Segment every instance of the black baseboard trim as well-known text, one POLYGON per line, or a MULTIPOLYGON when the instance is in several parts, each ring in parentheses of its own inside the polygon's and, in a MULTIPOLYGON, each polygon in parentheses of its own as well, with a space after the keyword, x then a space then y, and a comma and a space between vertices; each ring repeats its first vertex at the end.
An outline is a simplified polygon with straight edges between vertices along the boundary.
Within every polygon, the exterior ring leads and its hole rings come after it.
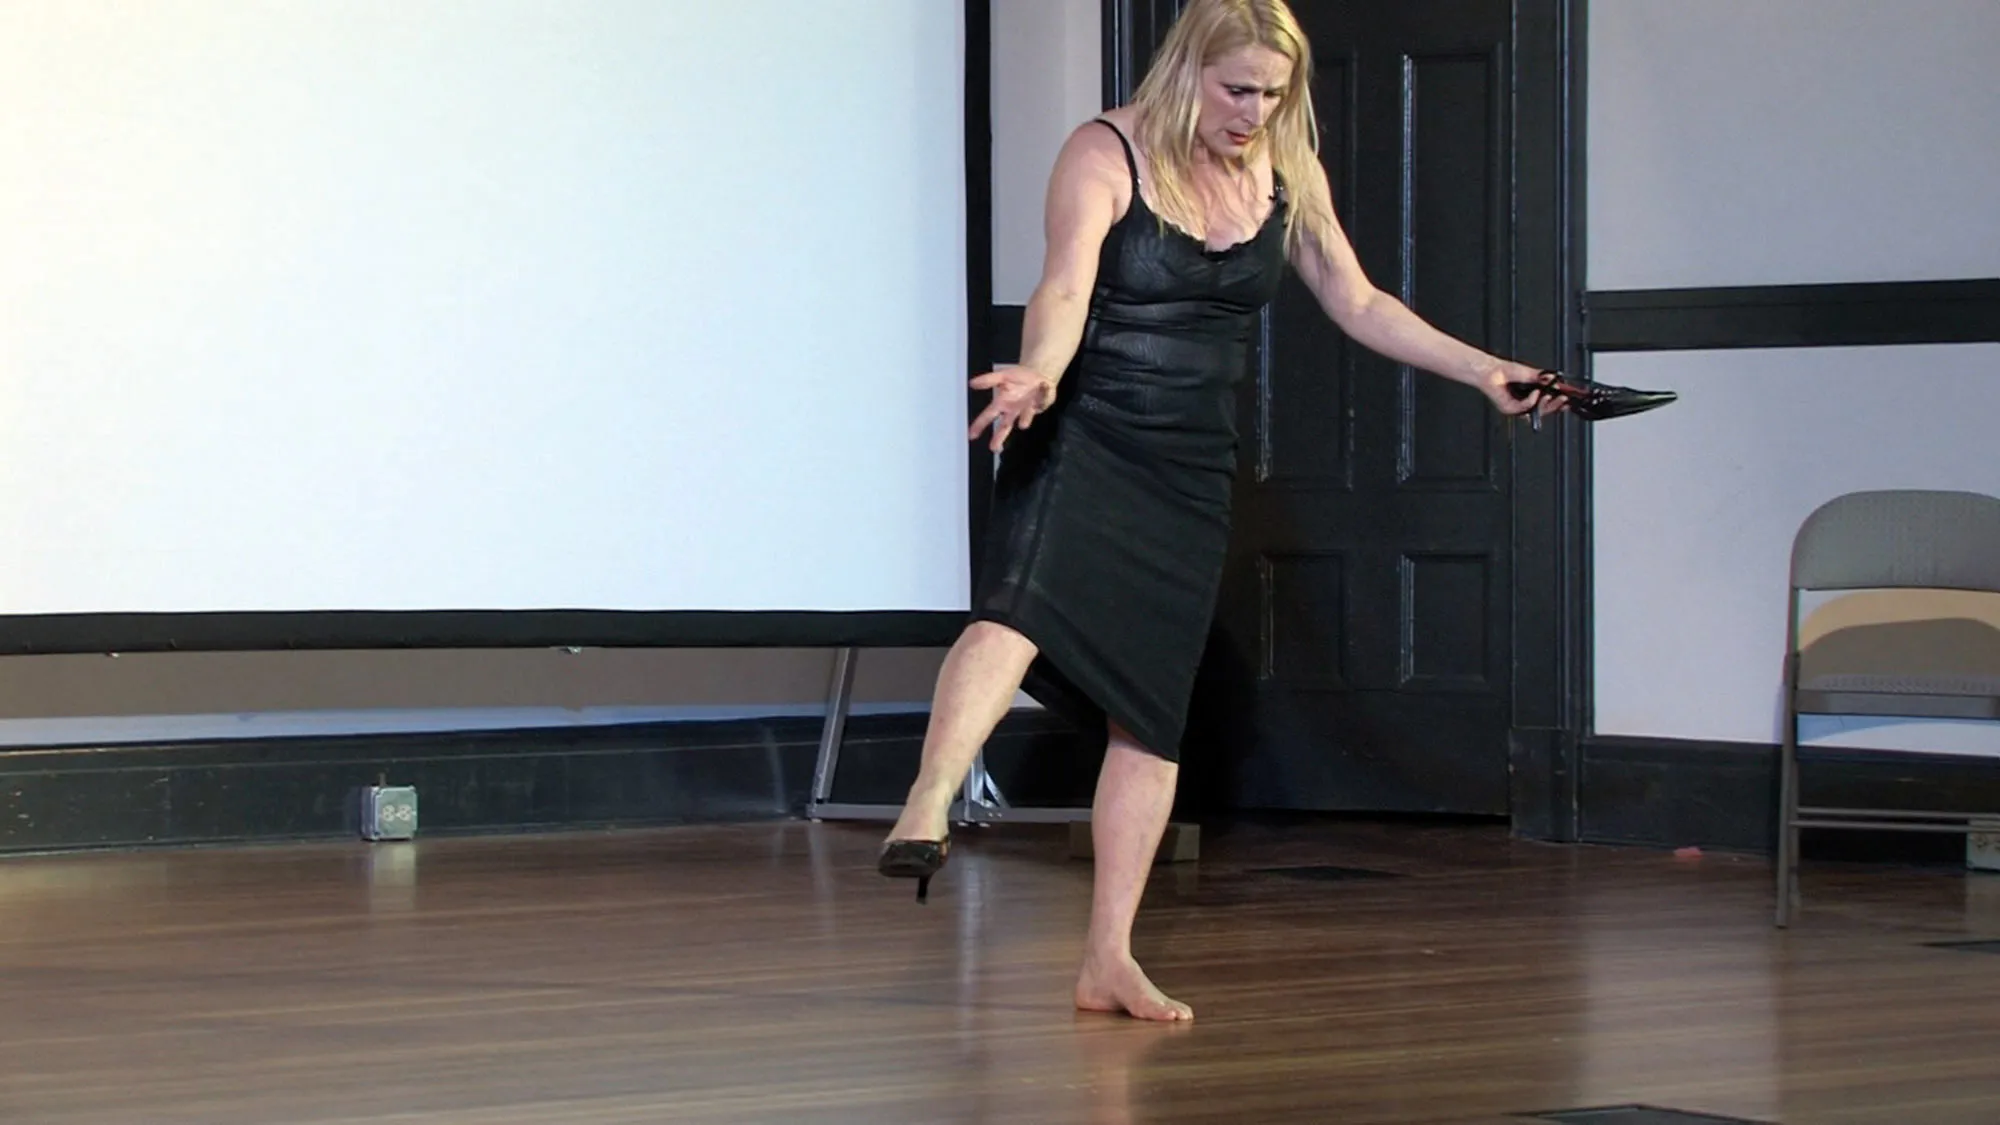
MULTIPOLYGON (((0 752, 0 853, 356 838, 360 790, 379 779, 418 790, 420 837, 773 820, 803 816, 817 756, 821 720, 810 716, 574 728, 214 741, 0 752)), ((987 765, 1014 804, 1087 804, 1097 760, 1078 754, 1068 728, 1043 712, 1023 710, 1005 720, 987 747, 987 765)), ((848 720, 832 799, 842 803, 898 805, 916 773, 926 714, 855 715, 848 720)))
POLYGON ((1675 847, 1690 845, 1748 852, 1772 851, 1777 793, 1777 747, 1756 744, 1599 736, 1586 738, 1580 746, 1576 812, 1577 836, 1580 842, 1675 847))
MULTIPOLYGON (((1718 850, 1766 854, 1775 851, 1780 748, 1765 744, 1603 736, 1592 736, 1581 744, 1577 813, 1578 839, 1590 843, 1671 847, 1696 846, 1718 850)), ((1888 807, 1940 811, 1993 811, 2000 816, 2000 759, 1810 747, 1801 749, 1801 791, 1803 803, 1839 807, 1888 807)), ((1860 859, 1942 859, 1963 855, 1963 839, 1955 835, 1807 830, 1802 836, 1803 855, 1860 859)))
POLYGON ((2000 341, 2000 279, 1641 290, 1591 291, 1584 296, 1588 349, 1598 352, 1785 347, 1815 347, 1987 342, 2000 341))

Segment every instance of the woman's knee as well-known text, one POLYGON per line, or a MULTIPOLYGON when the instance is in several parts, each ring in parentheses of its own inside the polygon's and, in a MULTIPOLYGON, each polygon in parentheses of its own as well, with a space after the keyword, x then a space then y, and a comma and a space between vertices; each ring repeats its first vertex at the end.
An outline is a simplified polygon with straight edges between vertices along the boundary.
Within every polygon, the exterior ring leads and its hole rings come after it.
POLYGON ((1107 720, 1108 735, 1107 750, 1132 752, 1170 764, 1178 764, 1175 756, 1158 751, 1142 742, 1128 730, 1114 720, 1107 720))
POLYGON ((1008 654, 1019 660, 1024 666, 1038 654, 1038 647, 1023 634, 1010 626, 988 620, 981 620, 970 623, 961 634, 959 645, 973 649, 1008 654))

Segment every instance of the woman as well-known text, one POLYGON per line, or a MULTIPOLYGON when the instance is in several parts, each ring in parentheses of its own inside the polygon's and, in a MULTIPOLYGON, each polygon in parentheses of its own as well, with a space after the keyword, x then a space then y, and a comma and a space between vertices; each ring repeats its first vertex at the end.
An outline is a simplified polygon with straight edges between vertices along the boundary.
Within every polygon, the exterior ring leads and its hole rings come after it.
POLYGON ((1287 262, 1349 336, 1388 357, 1480 389, 1503 414, 1561 408, 1537 369, 1491 357, 1436 330, 1366 280, 1335 215, 1315 146, 1308 46, 1284 0, 1191 0, 1168 35, 1133 101, 1077 128, 1058 155, 1047 196, 1045 272, 1026 309, 1021 362, 971 380, 994 397, 971 428, 1001 453, 992 524, 970 623, 942 665, 919 776, 881 854, 882 873, 917 878, 919 899, 948 854, 947 811, 975 756, 1022 686, 1052 708, 1105 731, 1108 746, 1092 807, 1096 887, 1075 1005, 1159 1020, 1191 1019, 1192 1010, 1156 989, 1131 955, 1131 925, 1174 797, 1182 723, 1214 607, 1226 548, 1237 432, 1232 410, 1257 312, 1275 295, 1287 262))

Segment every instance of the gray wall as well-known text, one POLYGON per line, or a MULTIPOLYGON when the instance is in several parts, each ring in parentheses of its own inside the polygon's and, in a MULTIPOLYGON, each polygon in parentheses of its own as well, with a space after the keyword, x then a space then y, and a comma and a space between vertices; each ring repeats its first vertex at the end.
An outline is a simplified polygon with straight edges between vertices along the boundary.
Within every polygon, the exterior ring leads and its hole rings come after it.
POLYGON ((1045 193, 1053 160, 1069 132, 1101 110, 1101 0, 993 0, 992 79, 993 121, 993 300, 998 304, 1025 305, 1039 279, 1044 243, 1042 222, 1045 193))
MULTIPOLYGON (((304 652, 0 658, 0 746, 171 737, 206 737, 362 730, 421 730, 503 725, 584 723, 666 716, 812 713, 824 700, 832 663, 827 651, 785 650, 597 650, 573 655, 546 651, 304 652)), ((1066 131, 1098 109, 1098 0, 992 0, 994 152, 995 301, 1024 304, 1039 269, 1041 194, 1052 158, 1066 131)), ((932 650, 870 650, 860 659, 856 688, 858 709, 910 709, 927 705, 941 652, 932 650)))

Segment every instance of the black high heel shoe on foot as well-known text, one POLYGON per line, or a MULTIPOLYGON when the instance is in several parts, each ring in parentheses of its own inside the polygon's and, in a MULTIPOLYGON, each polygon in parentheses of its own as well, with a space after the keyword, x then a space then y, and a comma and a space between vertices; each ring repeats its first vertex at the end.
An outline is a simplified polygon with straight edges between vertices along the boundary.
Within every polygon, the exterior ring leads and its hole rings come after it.
POLYGON ((1559 372, 1545 370, 1540 373, 1545 379, 1537 382, 1511 382, 1507 384, 1510 395, 1522 401, 1537 391, 1567 399, 1569 412, 1586 421, 1599 421, 1642 413, 1677 401, 1678 393, 1670 391, 1643 391, 1584 380, 1566 380, 1559 372))
POLYGON ((916 898, 919 903, 927 902, 927 893, 930 880, 944 865, 949 853, 950 839, 949 835, 940 840, 892 840, 884 845, 878 861, 878 873, 890 877, 914 878, 918 880, 916 898))

